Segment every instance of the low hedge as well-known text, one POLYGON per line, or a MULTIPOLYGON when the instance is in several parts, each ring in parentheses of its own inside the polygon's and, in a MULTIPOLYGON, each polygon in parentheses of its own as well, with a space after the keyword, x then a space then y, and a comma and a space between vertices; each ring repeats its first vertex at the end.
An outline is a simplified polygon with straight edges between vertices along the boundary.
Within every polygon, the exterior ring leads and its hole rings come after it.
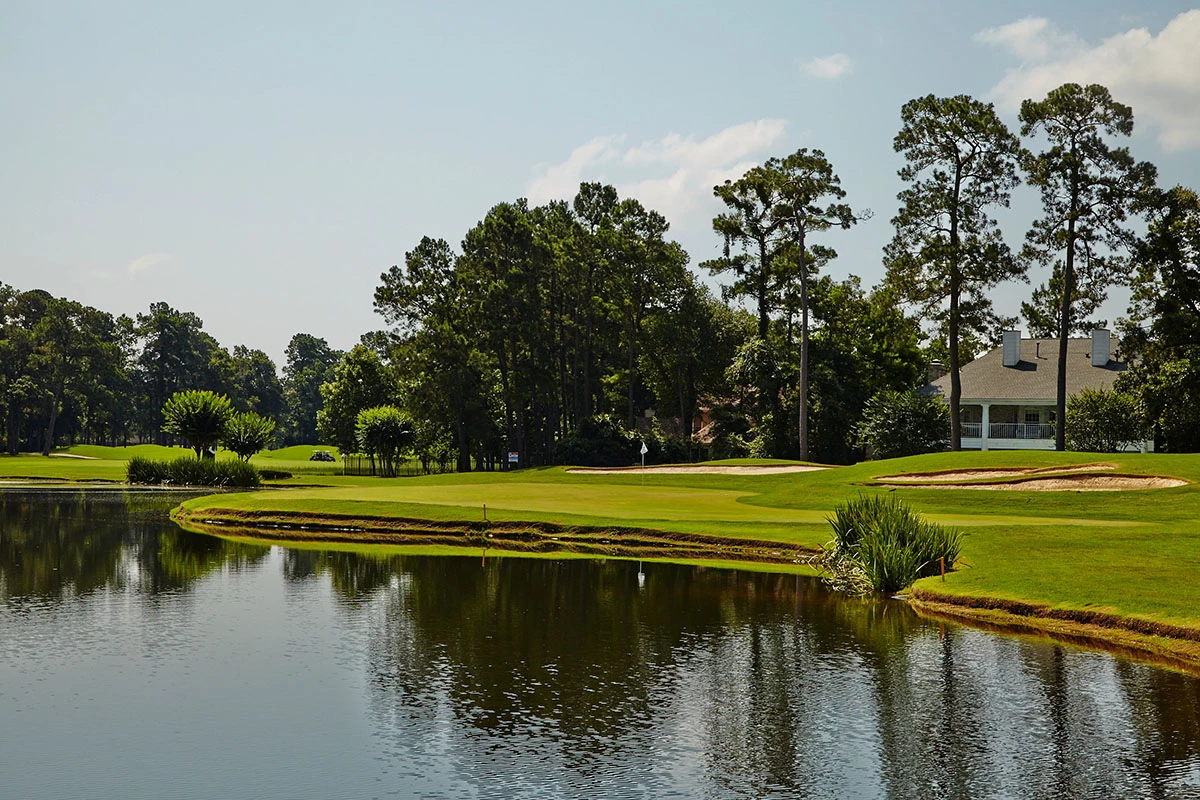
POLYGON ((129 483, 150 485, 258 487, 261 482, 260 473, 251 464, 237 460, 198 459, 190 457, 183 457, 172 460, 161 460, 135 456, 128 462, 126 478, 129 483))

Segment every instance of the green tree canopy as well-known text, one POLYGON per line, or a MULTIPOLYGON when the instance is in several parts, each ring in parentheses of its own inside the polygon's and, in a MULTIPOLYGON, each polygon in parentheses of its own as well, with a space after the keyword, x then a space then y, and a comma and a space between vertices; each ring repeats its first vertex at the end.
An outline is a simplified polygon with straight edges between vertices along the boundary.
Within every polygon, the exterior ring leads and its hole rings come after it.
POLYGON ((414 439, 414 427, 412 419, 408 414, 393 406, 380 406, 361 410, 356 419, 356 434, 360 450, 379 459, 381 468, 381 474, 385 477, 394 477, 397 473, 400 457, 411 445, 414 439))
POLYGON ((1148 204, 1150 221, 1146 233, 1139 241, 1134 254, 1135 273, 1133 278, 1130 317, 1136 325, 1126 338, 1141 355, 1154 347, 1168 350, 1200 344, 1200 198, 1194 190, 1180 186, 1155 194, 1148 204))
POLYGON ((424 237, 413 250, 405 253, 404 266, 394 266, 381 276, 381 283, 375 294, 375 308, 394 328, 396 341, 391 353, 401 375, 405 376, 401 387, 406 407, 420 418, 418 442, 426 465, 433 459, 435 451, 448 439, 454 441, 458 471, 469 471, 472 442, 495 439, 488 408, 486 379, 490 364, 475 342, 471 314, 461 301, 464 292, 456 268, 457 258, 446 241, 424 237))
POLYGON ((725 245, 722 257, 703 264, 715 275, 734 273, 734 281, 723 289, 729 297, 750 297, 756 305, 758 318, 757 357, 769 353, 780 362, 771 368, 757 360, 756 372, 762 382, 754 388, 761 404, 760 421, 771 420, 772 430, 761 430, 756 453, 778 456, 785 449, 797 451, 802 460, 809 456, 809 406, 810 282, 818 267, 837 256, 832 249, 810 244, 809 237, 834 227, 848 228, 868 213, 857 214, 841 200, 846 194, 823 151, 804 148, 784 158, 771 157, 765 163, 747 170, 740 179, 714 187, 714 193, 729 209, 712 220, 714 230, 723 237, 725 245), (780 404, 782 362, 790 359, 792 318, 795 311, 800 315, 799 363, 790 371, 799 383, 796 398, 797 437, 789 448, 784 431, 785 415, 780 404), (787 341, 782 343, 772 331, 772 313, 787 311, 787 341))
POLYGON ((359 412, 365 409, 389 404, 397 397, 398 390, 393 372, 374 350, 360 344, 351 349, 333 369, 333 379, 320 387, 324 404, 317 416, 317 427, 322 442, 336 446, 344 453, 356 453, 358 446, 356 425, 359 412))
POLYGON ((830 248, 823 248, 817 259, 810 259, 808 237, 836 226, 847 229, 868 214, 855 214, 847 203, 838 202, 846 195, 840 184, 840 180, 822 151, 803 148, 783 159, 768 159, 764 167, 774 173, 778 186, 778 198, 775 213, 784 219, 784 229, 793 246, 785 250, 794 266, 800 288, 799 303, 801 318, 801 335, 797 407, 799 458, 807 461, 809 457, 809 388, 810 305, 809 284, 813 265, 827 262, 837 255, 830 248))
POLYGON ((926 355, 920 347, 920 326, 917 320, 906 315, 894 292, 886 285, 867 292, 855 275, 838 282, 824 275, 813 284, 813 309, 818 325, 813 337, 812 447, 810 458, 825 463, 851 463, 862 458, 861 444, 855 431, 868 399, 885 390, 906 391, 916 387, 925 374, 926 355))
POLYGON ((162 431, 185 438, 198 457, 202 457, 205 450, 213 447, 224 437, 234 412, 228 397, 208 390, 190 390, 174 393, 162 408, 164 420, 162 431))
POLYGON ((1069 449, 1074 451, 1116 453, 1136 445, 1146 438, 1147 432, 1143 410, 1136 395, 1115 389, 1084 389, 1079 394, 1071 396, 1068 404, 1065 428, 1065 435, 1069 449))
POLYGON ((344 354, 329 346, 325 339, 306 333, 297 333, 290 340, 286 350, 282 384, 286 409, 286 421, 283 434, 285 444, 314 444, 318 442, 317 415, 323 404, 320 386, 332 378, 332 370, 344 354))
POLYGON ((1120 374, 1114 383, 1114 390, 1137 397, 1143 418, 1147 425, 1146 436, 1154 435, 1156 448, 1175 453, 1200 453, 1200 344, 1169 349, 1152 348, 1144 358, 1132 364, 1128 370, 1120 374))
POLYGON ((914 392, 883 390, 867 402, 862 419, 858 426, 858 434, 863 447, 868 448, 874 458, 885 459, 942 451, 947 447, 949 435, 949 410, 940 397, 920 395, 914 392))
POLYGON ((1132 367, 1118 377, 1116 386, 1137 395, 1156 434, 1156 445, 1172 452, 1200 452, 1200 198, 1192 189, 1177 186, 1157 194, 1148 205, 1150 223, 1134 252, 1135 271, 1130 308, 1130 323, 1122 332, 1122 344, 1132 367))
POLYGON ((269 447, 274 439, 275 421, 253 412, 234 413, 229 420, 222 441, 227 448, 235 453, 244 461, 248 461, 255 454, 269 447))
POLYGON ((250 411, 273 420, 282 419, 286 409, 282 385, 274 362, 264 351, 237 344, 230 355, 230 399, 237 411, 250 411))

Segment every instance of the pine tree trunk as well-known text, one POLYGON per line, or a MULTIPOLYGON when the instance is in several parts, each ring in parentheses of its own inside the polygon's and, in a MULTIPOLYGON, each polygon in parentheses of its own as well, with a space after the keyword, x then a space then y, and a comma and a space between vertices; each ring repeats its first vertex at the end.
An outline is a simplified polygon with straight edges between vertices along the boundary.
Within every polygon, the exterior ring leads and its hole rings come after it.
POLYGON ((801 288, 801 349, 799 387, 799 459, 806 462, 809 458, 808 403, 809 335, 808 279, 805 246, 806 238, 802 228, 799 234, 799 261, 801 288))

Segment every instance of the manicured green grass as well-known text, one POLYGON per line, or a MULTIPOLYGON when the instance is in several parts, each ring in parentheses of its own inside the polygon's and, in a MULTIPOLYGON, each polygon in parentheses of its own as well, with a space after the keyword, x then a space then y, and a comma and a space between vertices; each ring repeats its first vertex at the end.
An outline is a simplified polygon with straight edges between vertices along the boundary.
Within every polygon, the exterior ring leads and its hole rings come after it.
POLYGON ((991 452, 929 455, 813 472, 775 475, 586 474, 551 468, 507 473, 448 475, 393 480, 341 477, 322 479, 329 487, 218 496, 187 501, 185 508, 294 511, 359 516, 393 516, 441 521, 480 520, 486 502, 490 519, 498 521, 554 522, 568 525, 640 527, 657 530, 775 540, 807 547, 823 545, 832 537, 824 520, 837 503, 858 494, 895 493, 938 522, 962 527, 966 533, 960 567, 943 583, 935 577, 916 584, 945 594, 1018 600, 1057 608, 1105 611, 1200 629, 1200 455, 1109 455, 1038 452, 991 452), (1059 467, 1097 462, 1114 463, 1118 474, 1175 476, 1191 482, 1179 488, 1113 492, 968 490, 868 486, 878 476, 913 472, 1004 467, 1059 467))
MULTIPOLYGON (((143 444, 124 447, 112 447, 96 445, 79 445, 55 451, 49 458, 38 454, 0 455, 0 480, 109 481, 124 482, 127 462, 136 455, 161 461, 195 455, 189 448, 143 444)), ((300 445, 273 451, 265 451, 253 457, 250 462, 260 469, 290 472, 297 476, 292 482, 312 482, 312 477, 339 474, 342 468, 341 462, 311 462, 309 458, 314 449, 324 449, 341 458, 335 447, 300 445)), ((222 450, 217 453, 217 459, 232 459, 237 457, 231 452, 222 450)))
MULTIPOLYGON (((69 458, 55 456, 45 457, 34 454, 21 454, 17 456, 0 455, 0 480, 47 481, 105 481, 124 482, 127 459, 69 458)), ((175 457, 181 455, 183 451, 175 450, 175 457)))
POLYGON ((279 449, 262 452, 251 458, 251 463, 261 469, 280 470, 307 476, 340 474, 342 470, 340 451, 336 447, 319 445, 297 445, 279 449), (321 450, 331 453, 337 461, 331 462, 310 461, 310 457, 315 450, 321 450))

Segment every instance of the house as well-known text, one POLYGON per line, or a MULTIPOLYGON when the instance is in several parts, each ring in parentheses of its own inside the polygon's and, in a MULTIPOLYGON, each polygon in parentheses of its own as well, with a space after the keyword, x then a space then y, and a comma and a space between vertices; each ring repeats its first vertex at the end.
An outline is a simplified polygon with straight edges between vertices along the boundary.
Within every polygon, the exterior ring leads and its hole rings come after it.
MULTIPOLYGON (((1059 339, 1022 339, 1018 330, 1003 333, 1001 345, 960 368, 962 390, 960 402, 962 449, 1054 449, 1059 347, 1059 339)), ((1087 388, 1106 389, 1127 366, 1113 350, 1112 336, 1108 330, 1094 330, 1090 338, 1075 338, 1067 340, 1067 398, 1087 388)), ((948 401, 951 388, 949 374, 931 380, 921 393, 939 395, 948 401)), ((1153 449, 1153 442, 1145 442, 1134 448, 1143 452, 1153 449)))

